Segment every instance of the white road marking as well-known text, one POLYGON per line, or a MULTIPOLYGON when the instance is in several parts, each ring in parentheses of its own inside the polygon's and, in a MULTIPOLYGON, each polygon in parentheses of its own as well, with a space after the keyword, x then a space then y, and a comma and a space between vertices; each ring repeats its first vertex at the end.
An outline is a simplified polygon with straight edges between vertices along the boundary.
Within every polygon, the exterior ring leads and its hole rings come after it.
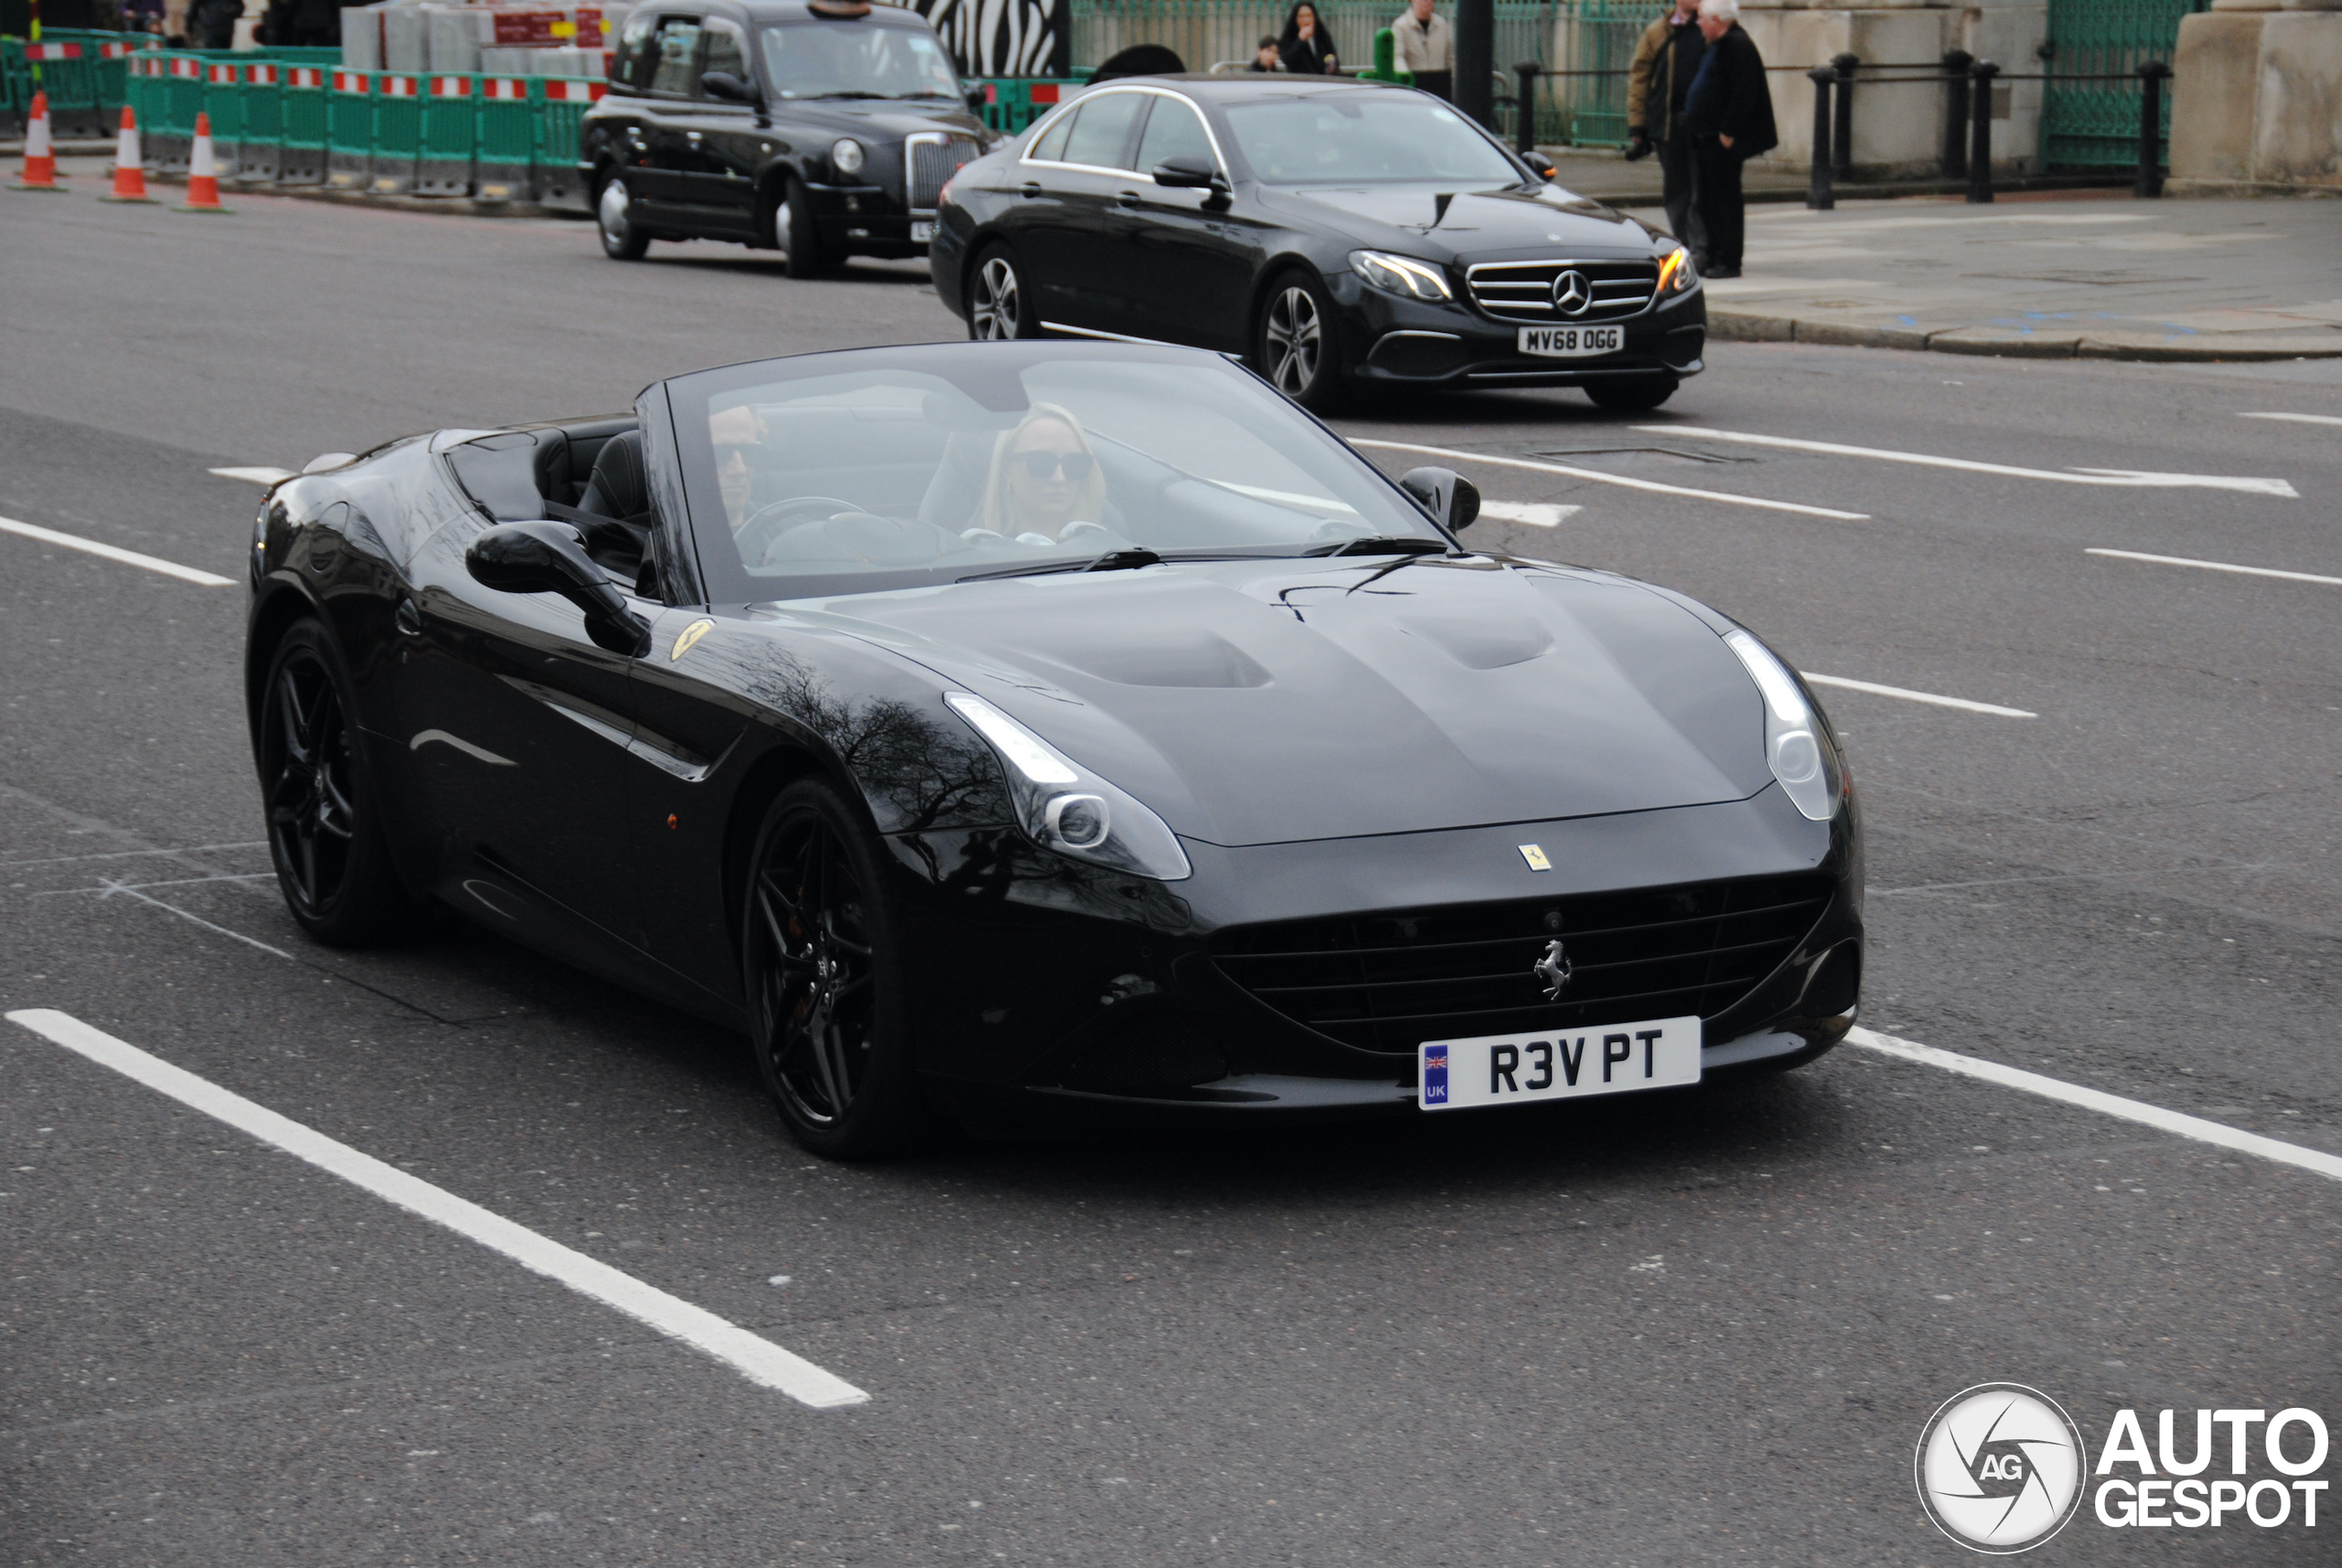
POLYGON ((1642 425, 1636 430, 1741 444, 2068 483, 2127 488, 2205 488, 2298 499, 2298 493, 2289 482, 2276 478, 2159 473, 2114 469, 2083 468, 2047 470, 1923 454, 1681 425, 1642 425))
POLYGON ((1584 510, 1580 506, 1540 503, 1523 503, 1483 500, 1480 506, 1480 515, 1499 520, 1543 528, 1553 528, 1584 510))
POLYGON ((255 466, 216 467, 207 470, 212 475, 257 484, 265 488, 295 476, 295 471, 274 467, 255 466))
POLYGON ((105 860, 152 855, 190 854, 207 852, 266 847, 266 841, 242 841, 238 843, 218 843, 176 848, 163 848, 102 853, 82 855, 38 858, 0 862, 0 868, 61 864, 90 860, 105 860))
POLYGON ((107 881, 97 886, 38 891, 28 895, 35 897, 94 893, 108 897, 114 893, 137 893, 147 888, 226 882, 238 883, 274 879, 275 872, 240 874, 218 874, 199 877, 182 878, 135 884, 127 884, 107 881))
POLYGON ((752 1381, 820 1410, 865 1403, 870 1395, 800 1357, 703 1309, 202 1079, 57 1010, 32 1009, 6 1013, 7 1020, 502 1255, 733 1367, 752 1381))
POLYGON ((1543 473, 1554 474, 1650 492, 1848 521, 1869 521, 1867 514, 1682 487, 1621 475, 1536 461, 1427 446, 1360 437, 1349 439, 1350 446, 1415 453, 1543 473))
POLYGON ((2240 413, 2238 417, 2342 426, 2342 416, 2276 412, 2240 413))
POLYGON ((2342 1157, 2263 1136, 2213 1122, 1984 1059, 1922 1045, 1857 1026, 1847 1033, 1846 1041, 1858 1047, 2143 1124, 2200 1142, 2297 1167, 2342 1182, 2342 1157))
POLYGON ((2181 558, 2101 548, 2086 549, 2088 554, 2147 563, 2326 585, 2342 585, 2342 577, 2301 573, 2186 558, 2181 558))
POLYGON ((138 891, 134 886, 109 880, 105 881, 101 901, 119 894, 173 914, 202 928, 230 938, 289 961, 294 961, 293 955, 264 942, 205 919, 190 912, 138 891))
POLYGON ((0 531, 76 550, 155 572, 201 585, 233 585, 234 579, 188 567, 159 558, 0 516, 0 531))
POLYGON ((1991 715, 2013 718, 2034 718, 2039 715, 2028 711, 1851 679, 1800 671, 1806 680, 1816 684, 1861 692, 1991 715))

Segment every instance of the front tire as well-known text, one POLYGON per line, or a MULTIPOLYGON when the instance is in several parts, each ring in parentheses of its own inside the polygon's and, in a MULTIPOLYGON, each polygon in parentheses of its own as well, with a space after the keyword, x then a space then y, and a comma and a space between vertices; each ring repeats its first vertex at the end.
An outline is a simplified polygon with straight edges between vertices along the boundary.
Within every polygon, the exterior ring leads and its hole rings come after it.
POLYGON ((776 213, 776 240, 786 252, 787 272, 791 278, 806 279, 823 275, 834 268, 837 260, 823 249, 809 190, 801 181, 790 179, 776 213))
POLYGON ((904 960, 882 851, 860 811, 826 783, 805 779, 784 789, 768 809, 748 863, 743 931, 745 974, 757 1059, 768 1092, 793 1137, 811 1153, 839 1160, 866 1159, 906 1151, 925 1136, 927 1119, 912 1061, 904 960))
POLYGON ((1680 384, 1674 377, 1662 375, 1588 383, 1584 389, 1590 400, 1598 407, 1609 412, 1638 413, 1658 408, 1671 397, 1680 384))
POLYGON ((1343 403, 1342 371, 1334 306, 1321 283, 1306 273, 1296 271, 1281 275, 1273 285, 1256 327, 1254 361, 1263 377, 1289 398, 1314 412, 1327 413, 1343 403))
POLYGON ((598 231, 605 253, 613 260, 639 261, 647 252, 650 237, 632 220, 630 197, 622 177, 613 175, 604 183, 596 203, 598 231))
POLYGON ((970 338, 977 341, 1039 338, 1041 331, 1035 302, 1026 285, 1020 265, 1006 246, 995 243, 979 254, 968 285, 968 319, 970 338))
POLYGON ((258 714, 260 766, 267 811, 267 838, 282 894, 295 920, 316 940, 331 946, 357 946, 401 934, 414 924, 421 910, 399 880, 381 825, 379 785, 367 764, 355 719, 354 692, 338 650, 319 622, 304 619, 288 630, 271 659, 258 714))

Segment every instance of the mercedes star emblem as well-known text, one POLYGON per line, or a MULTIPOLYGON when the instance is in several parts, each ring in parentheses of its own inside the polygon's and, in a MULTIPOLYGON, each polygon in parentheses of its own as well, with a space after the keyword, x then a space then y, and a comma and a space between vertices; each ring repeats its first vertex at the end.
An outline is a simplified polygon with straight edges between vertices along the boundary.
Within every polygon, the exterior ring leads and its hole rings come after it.
POLYGON ((1572 978, 1573 968, 1565 954, 1563 941, 1556 940, 1550 942, 1542 957, 1532 968, 1532 974, 1544 984, 1544 994, 1548 1000, 1557 1000, 1572 978))
POLYGON ((1572 317, 1582 315, 1593 303, 1592 285, 1583 274, 1574 269, 1562 271, 1554 281, 1552 289, 1552 303, 1559 313, 1572 317))

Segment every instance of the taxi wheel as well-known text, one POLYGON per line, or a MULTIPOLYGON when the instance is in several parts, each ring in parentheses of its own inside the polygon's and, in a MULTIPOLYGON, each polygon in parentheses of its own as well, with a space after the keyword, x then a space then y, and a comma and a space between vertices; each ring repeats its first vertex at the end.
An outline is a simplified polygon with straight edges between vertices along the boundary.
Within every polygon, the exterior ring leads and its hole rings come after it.
POLYGON ((1643 412, 1659 407, 1672 396, 1680 383, 1673 377, 1656 375, 1590 383, 1583 389, 1596 406, 1607 411, 1631 413, 1643 412))
POLYGON ((971 339, 984 340, 1037 338, 1042 331, 1018 263, 1005 246, 995 244, 980 254, 968 285, 968 322, 971 339))
POLYGON ((889 861, 860 810, 823 781, 805 779, 784 789, 768 809, 749 861, 743 915, 744 974, 757 1065, 768 1092, 793 1137, 811 1153, 845 1161, 902 1153, 924 1139, 928 1115, 911 1058, 907 962, 886 877, 889 861))
POLYGON ((1254 365, 1278 391, 1313 412, 1330 412, 1344 402, 1336 322, 1331 303, 1321 284, 1305 273, 1294 270, 1275 280, 1264 304, 1255 335, 1254 365))
POLYGON ((605 253, 612 259, 627 261, 639 260, 647 252, 650 236, 631 220, 629 194, 622 178, 613 176, 605 181, 596 203, 598 231, 605 253))
POLYGON ((791 180, 775 214, 776 242, 785 252, 788 274, 793 278, 813 278, 832 271, 836 262, 823 249, 809 191, 800 181, 791 180))

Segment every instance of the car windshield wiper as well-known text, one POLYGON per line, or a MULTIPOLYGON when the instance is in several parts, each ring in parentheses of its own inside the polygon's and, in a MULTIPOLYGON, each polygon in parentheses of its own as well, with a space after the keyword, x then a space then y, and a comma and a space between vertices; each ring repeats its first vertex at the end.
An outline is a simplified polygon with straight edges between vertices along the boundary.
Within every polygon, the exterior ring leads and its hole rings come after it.
POLYGON ((886 100, 892 95, 865 90, 834 90, 810 95, 821 100, 886 100))
POLYGON ((1165 558, 1153 550, 1137 547, 1108 551, 1094 557, 1039 562, 990 570, 961 576, 955 580, 962 583, 981 580, 1037 575, 1133 569, 1162 563, 1165 558))
POLYGON ((1378 536, 1350 539, 1334 544, 1313 547, 1300 552, 1303 556, 1329 557, 1349 555, 1391 554, 1420 555, 1447 553, 1450 547, 1445 542, 1423 539, 1418 536, 1378 536))

